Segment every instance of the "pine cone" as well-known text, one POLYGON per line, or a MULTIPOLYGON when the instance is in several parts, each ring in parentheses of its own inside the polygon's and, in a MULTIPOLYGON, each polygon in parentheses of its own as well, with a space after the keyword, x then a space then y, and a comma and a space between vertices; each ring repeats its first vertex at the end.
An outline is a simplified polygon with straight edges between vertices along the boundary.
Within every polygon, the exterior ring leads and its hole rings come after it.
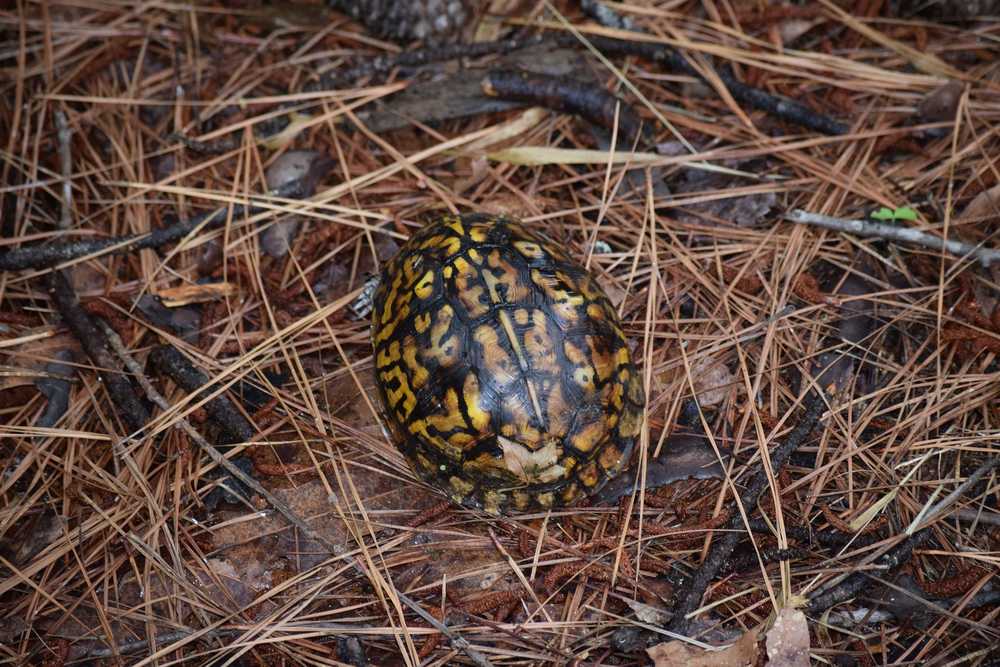
POLYGON ((475 13, 474 8, 475 0, 328 0, 331 8, 343 12, 363 24, 370 32, 378 37, 400 42, 419 40, 431 43, 454 41, 475 13))

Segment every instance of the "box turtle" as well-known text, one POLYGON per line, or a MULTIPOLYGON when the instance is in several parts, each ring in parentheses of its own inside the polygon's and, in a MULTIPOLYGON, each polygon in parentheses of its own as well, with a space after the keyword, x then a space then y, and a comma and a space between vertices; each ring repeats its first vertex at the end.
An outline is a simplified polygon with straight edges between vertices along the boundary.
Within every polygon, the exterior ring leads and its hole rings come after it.
POLYGON ((418 475, 462 504, 495 513, 557 507, 596 492, 628 463, 640 430, 645 400, 642 384, 613 306, 592 277, 562 249, 508 218, 479 214, 445 215, 417 231, 383 268, 372 311, 372 335, 377 385, 386 423, 394 441, 418 475))

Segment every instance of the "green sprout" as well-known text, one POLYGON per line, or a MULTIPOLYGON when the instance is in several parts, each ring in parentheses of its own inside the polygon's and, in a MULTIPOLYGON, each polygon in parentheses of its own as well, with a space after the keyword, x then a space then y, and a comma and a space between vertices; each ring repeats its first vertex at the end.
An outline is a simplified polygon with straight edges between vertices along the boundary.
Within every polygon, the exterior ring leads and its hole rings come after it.
POLYGON ((870 217, 877 220, 886 221, 899 221, 904 220, 909 221, 913 221, 917 219, 917 212, 913 209, 909 207, 904 207, 893 209, 883 207, 871 213, 870 217))

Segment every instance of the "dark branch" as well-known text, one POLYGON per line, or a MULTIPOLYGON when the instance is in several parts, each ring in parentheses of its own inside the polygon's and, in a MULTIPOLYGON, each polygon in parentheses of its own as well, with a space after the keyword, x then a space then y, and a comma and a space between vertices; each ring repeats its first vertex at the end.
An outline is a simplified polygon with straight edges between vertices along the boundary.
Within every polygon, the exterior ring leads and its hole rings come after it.
MULTIPOLYGON (((809 544, 814 543, 824 547, 841 548, 849 544, 856 549, 860 549, 868 547, 881 540, 873 536, 844 533, 836 530, 822 531, 812 531, 803 527, 786 525, 784 530, 786 535, 791 538, 809 544)), ((761 519, 754 519, 749 522, 749 528, 752 532, 770 535, 775 534, 773 525, 761 519)))
MULTIPOLYGON (((418 68, 434 62, 441 62, 463 57, 475 57, 504 54, 542 43, 546 39, 538 36, 471 44, 459 44, 436 48, 414 50, 393 56, 382 56, 326 76, 306 90, 336 89, 367 76, 386 73, 397 68, 418 68)), ((798 102, 772 94, 741 82, 725 71, 717 71, 717 75, 734 99, 771 115, 812 130, 831 135, 845 134, 850 130, 847 125, 821 114, 798 102)), ((589 35, 590 42, 600 51, 610 54, 637 56, 703 80, 703 76, 679 53, 671 49, 646 42, 636 42, 589 35)), ((574 35, 558 34, 553 40, 560 45, 578 47, 580 43, 574 35)))
POLYGON ((593 83, 585 83, 567 78, 515 70, 494 70, 489 72, 482 85, 485 93, 492 97, 542 106, 561 112, 577 115, 610 131, 614 132, 617 109, 617 120, 621 135, 619 145, 630 149, 642 134, 642 120, 627 103, 593 83))
POLYGON ((454 44, 440 47, 413 50, 390 56, 379 56, 332 73, 323 75, 318 82, 306 86, 305 91, 330 90, 351 84, 357 80, 369 76, 384 74, 398 68, 418 68, 437 62, 443 62, 461 58, 472 58, 490 55, 501 55, 543 43, 544 38, 536 36, 487 42, 454 44))
MULTIPOLYGON (((676 595, 675 614, 668 629, 679 634, 687 634, 690 621, 685 617, 698 608, 709 585, 726 564, 734 549, 743 536, 742 515, 736 511, 726 527, 728 531, 715 541, 704 563, 676 595)), ((827 404, 823 395, 811 391, 807 398, 804 413, 799 423, 782 443, 771 453, 771 469, 776 475, 795 451, 803 444, 818 422, 827 404)), ((740 503, 750 513, 756 505, 759 496, 769 484, 769 477, 761 466, 740 498, 740 503)))
POLYGON ((94 364, 101 380, 104 384, 123 421, 132 432, 140 431, 149 420, 149 414, 121 370, 121 366, 114 358, 109 351, 106 337, 82 308, 75 292, 63 273, 58 271, 51 274, 49 293, 53 303, 67 325, 94 364))
MULTIPOLYGON (((97 253, 122 254, 149 248, 158 248, 181 240, 197 228, 213 229, 225 223, 231 210, 234 218, 254 215, 268 210, 261 206, 236 204, 219 208, 215 210, 146 234, 128 235, 103 239, 91 239, 40 246, 35 246, 13 249, 0 256, 0 271, 48 268, 64 262, 97 253)), ((317 182, 334 164, 329 160, 317 160, 321 165, 301 179, 290 182, 271 192, 272 196, 286 198, 301 198, 311 196, 317 182)))
MULTIPOLYGON (((732 75, 717 69, 717 75, 734 99, 782 119, 825 134, 840 135, 849 132, 848 126, 816 112, 804 105, 783 97, 776 96, 738 81, 732 75)), ((671 49, 646 42, 635 42, 595 36, 587 37, 595 48, 605 53, 637 56, 666 66, 672 69, 704 80, 703 76, 679 53, 671 49)), ((559 42, 576 41, 572 35, 564 35, 559 37, 559 42)))
MULTIPOLYGON (((872 578, 868 572, 860 572, 849 576, 838 584, 827 590, 818 592, 809 600, 806 611, 810 613, 819 613, 839 603, 854 597, 865 588, 872 585, 872 578)), ((896 569, 909 560, 915 548, 921 545, 930 538, 931 532, 928 528, 908 537, 891 549, 876 562, 880 567, 880 573, 896 569)))
MULTIPOLYGON (((196 393, 209 382, 209 378, 173 346, 164 345, 154 349, 149 360, 163 373, 167 375, 179 386, 189 393, 196 393)), ((210 400, 205 405, 206 411, 225 431, 233 439, 240 442, 247 442, 253 439, 256 431, 236 406, 224 393, 210 400)))

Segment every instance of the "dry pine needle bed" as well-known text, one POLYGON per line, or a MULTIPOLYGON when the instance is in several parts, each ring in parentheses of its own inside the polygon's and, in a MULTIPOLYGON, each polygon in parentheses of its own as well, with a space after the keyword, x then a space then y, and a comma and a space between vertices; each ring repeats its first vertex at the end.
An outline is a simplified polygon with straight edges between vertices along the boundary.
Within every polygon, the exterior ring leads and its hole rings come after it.
POLYGON ((776 665, 1000 665, 1000 4, 993 2, 823 1, 819 3, 516 1, 130 3, 21 1, 0 12, 0 665, 776 665))

